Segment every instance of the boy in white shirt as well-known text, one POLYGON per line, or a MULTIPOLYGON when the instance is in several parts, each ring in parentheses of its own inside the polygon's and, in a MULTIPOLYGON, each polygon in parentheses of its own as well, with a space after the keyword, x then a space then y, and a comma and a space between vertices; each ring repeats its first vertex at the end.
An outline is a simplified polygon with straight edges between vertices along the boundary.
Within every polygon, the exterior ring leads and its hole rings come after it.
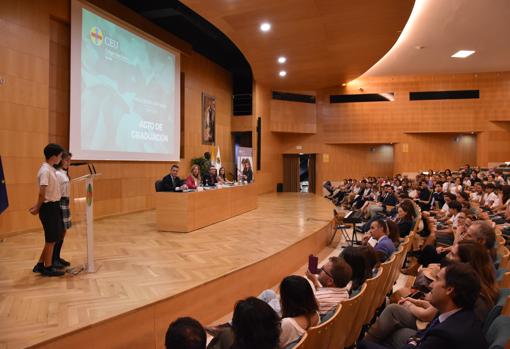
POLYGON ((52 266, 53 251, 55 243, 61 239, 64 229, 60 207, 61 191, 55 168, 53 166, 57 164, 61 161, 63 150, 61 146, 50 143, 44 149, 45 161, 42 165, 37 175, 39 190, 37 201, 35 205, 29 209, 30 213, 34 215, 38 214, 44 229, 45 241, 44 247, 38 262, 33 269, 34 272, 38 272, 46 276, 61 276, 65 274, 52 266))
POLYGON ((498 199, 498 197, 496 193, 494 193, 495 188, 494 184, 490 183, 488 183, 485 188, 485 193, 483 196, 481 204, 483 204, 484 207, 491 208, 493 205, 498 199))

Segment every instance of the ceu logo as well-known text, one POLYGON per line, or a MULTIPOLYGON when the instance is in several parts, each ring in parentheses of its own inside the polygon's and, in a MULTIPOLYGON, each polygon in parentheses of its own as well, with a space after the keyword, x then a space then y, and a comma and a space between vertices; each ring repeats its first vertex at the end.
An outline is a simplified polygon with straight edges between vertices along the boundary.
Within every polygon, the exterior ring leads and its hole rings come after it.
POLYGON ((103 34, 100 28, 99 28, 95 26, 91 28, 90 33, 90 37, 93 44, 100 47, 103 41, 103 34))

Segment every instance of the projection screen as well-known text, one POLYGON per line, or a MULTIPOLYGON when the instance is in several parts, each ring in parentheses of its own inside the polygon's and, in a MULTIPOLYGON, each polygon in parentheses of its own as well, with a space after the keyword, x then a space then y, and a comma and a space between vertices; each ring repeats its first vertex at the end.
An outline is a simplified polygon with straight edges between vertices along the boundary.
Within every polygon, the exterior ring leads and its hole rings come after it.
POLYGON ((71 48, 70 149, 74 159, 91 160, 179 161, 180 144, 180 55, 177 50, 127 24, 85 3, 73 0, 71 15, 71 48))

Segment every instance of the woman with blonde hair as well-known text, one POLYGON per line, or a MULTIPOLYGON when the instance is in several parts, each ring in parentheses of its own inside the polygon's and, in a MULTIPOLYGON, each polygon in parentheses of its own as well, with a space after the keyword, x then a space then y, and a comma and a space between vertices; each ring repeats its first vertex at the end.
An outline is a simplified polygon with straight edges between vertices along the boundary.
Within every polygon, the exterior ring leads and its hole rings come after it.
POLYGON ((201 184, 200 168, 197 164, 193 164, 191 168, 191 174, 187 177, 186 181, 186 185, 188 189, 195 189, 201 184))

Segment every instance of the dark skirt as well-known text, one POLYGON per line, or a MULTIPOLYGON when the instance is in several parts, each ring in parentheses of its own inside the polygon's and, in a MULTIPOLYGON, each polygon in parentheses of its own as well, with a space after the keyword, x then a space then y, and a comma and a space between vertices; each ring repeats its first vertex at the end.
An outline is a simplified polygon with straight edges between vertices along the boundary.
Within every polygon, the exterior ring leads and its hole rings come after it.
POLYGON ((69 197, 61 197, 60 204, 60 206, 62 214, 63 223, 65 230, 67 230, 72 226, 70 208, 70 201, 69 197))

